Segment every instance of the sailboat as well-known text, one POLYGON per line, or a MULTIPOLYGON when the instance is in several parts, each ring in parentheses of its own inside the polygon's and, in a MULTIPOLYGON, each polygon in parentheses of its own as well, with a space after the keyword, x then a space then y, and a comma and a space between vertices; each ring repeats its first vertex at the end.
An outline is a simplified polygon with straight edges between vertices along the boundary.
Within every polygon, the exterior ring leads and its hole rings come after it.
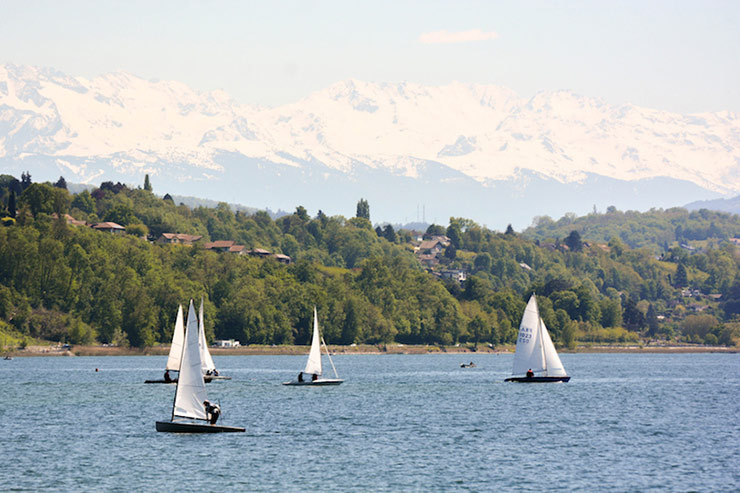
POLYGON ((338 385, 344 382, 339 378, 327 347, 320 335, 316 308, 314 306, 313 329, 312 342, 307 363, 303 371, 299 373, 297 379, 289 382, 284 382, 283 385, 338 385), (321 347, 322 343, 325 349, 331 365, 334 372, 335 378, 322 378, 322 366, 321 347))
POLYGON ((220 375, 216 368, 215 364, 208 348, 207 341, 205 336, 204 315, 204 310, 203 299, 201 299, 199 311, 199 346, 202 363, 202 371, 206 376, 205 378, 207 383, 213 380, 231 380, 232 377, 220 375))
MULTIPOLYGON (((173 337, 165 370, 165 375, 168 376, 170 371, 180 372, 180 363, 184 339, 184 326, 182 305, 179 305, 178 309, 173 337)), ((146 380, 145 383, 177 383, 177 378, 170 378, 169 380, 165 379, 153 380, 146 380)))
POLYGON ((205 383, 201 369, 202 365, 200 350, 198 345, 199 335, 199 322, 191 299, 183 349, 179 366, 180 370, 173 406, 171 421, 156 421, 156 431, 161 432, 206 433, 227 432, 244 432, 246 428, 225 426, 212 424, 206 407, 208 403, 205 383))
POLYGON ((567 382, 571 379, 566 373, 552 341, 546 326, 539 313, 536 297, 533 293, 525 309, 520 325, 513 366, 512 376, 504 380, 508 382, 525 382, 529 383, 542 382, 567 382))

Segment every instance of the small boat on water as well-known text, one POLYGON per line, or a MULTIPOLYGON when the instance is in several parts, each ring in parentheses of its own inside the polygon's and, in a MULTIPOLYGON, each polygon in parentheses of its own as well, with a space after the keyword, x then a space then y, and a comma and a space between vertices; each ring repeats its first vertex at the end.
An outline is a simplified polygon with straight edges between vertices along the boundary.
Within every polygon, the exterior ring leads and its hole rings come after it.
POLYGON ((571 379, 567 374, 558 355, 545 324, 540 315, 535 294, 530 297, 520 324, 513 366, 512 376, 504 380, 508 382, 535 383, 558 382, 567 382, 571 379))
POLYGON ((203 299, 201 299, 199 311, 199 330, 200 334, 199 339, 199 347, 201 354, 201 358, 203 366, 202 370, 205 375, 206 383, 207 383, 213 380, 232 380, 229 376, 220 375, 218 370, 217 370, 213 359, 208 348, 207 341, 205 336, 204 315, 204 308, 203 299))
POLYGON ((283 385, 303 386, 306 385, 320 386, 324 385, 338 385, 344 382, 339 378, 327 347, 320 334, 317 316, 317 311, 314 306, 313 329, 312 342, 307 363, 303 371, 299 373, 297 379, 289 382, 284 382, 283 385), (334 372, 335 378, 323 378, 321 347, 322 343, 334 372))
POLYGON ((208 399, 202 369, 201 355, 199 345, 199 323, 191 300, 189 308, 187 327, 179 368, 180 372, 177 384, 173 406, 171 421, 156 421, 156 428, 157 432, 200 433, 244 432, 246 428, 219 425, 215 423, 220 415, 220 407, 211 404, 208 399))
POLYGON ((184 342, 184 326, 182 305, 178 309, 173 337, 165 369, 165 375, 163 379, 145 380, 145 383, 154 384, 154 383, 171 384, 177 383, 177 377, 171 377, 169 372, 179 372, 183 346, 184 342))
POLYGON ((475 368, 476 366, 476 364, 475 363, 471 361, 470 363, 463 363, 459 366, 462 368, 475 368))

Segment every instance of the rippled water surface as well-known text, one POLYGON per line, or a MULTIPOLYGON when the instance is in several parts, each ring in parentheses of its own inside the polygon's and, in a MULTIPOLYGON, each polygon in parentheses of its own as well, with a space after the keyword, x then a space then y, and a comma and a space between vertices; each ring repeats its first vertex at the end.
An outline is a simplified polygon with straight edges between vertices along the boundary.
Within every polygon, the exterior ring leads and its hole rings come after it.
POLYGON ((247 427, 244 434, 189 435, 157 433, 153 423, 170 418, 175 386, 144 384, 144 379, 161 377, 166 357, 17 358, 0 362, 0 426, 4 449, 0 463, 0 491, 181 491, 610 491, 736 491, 740 489, 740 354, 615 355, 611 354, 561 354, 572 381, 566 384, 503 384, 511 369, 512 355, 336 355, 335 364, 346 383, 337 387, 286 387, 279 384, 294 377, 306 362, 303 356, 250 356, 216 357, 216 365, 234 380, 208 384, 209 399, 221 402, 224 424, 247 427), (477 368, 461 369, 459 363, 475 361, 477 368))

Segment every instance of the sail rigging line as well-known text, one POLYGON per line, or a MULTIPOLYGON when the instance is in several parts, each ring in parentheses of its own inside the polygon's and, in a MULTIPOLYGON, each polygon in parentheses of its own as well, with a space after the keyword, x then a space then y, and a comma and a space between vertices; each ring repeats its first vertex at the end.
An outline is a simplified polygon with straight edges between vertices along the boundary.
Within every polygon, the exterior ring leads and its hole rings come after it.
POLYGON ((335 378, 339 378, 329 350, 324 340, 323 336, 321 336, 321 341, 323 345, 326 350, 329 360, 335 375, 335 378))

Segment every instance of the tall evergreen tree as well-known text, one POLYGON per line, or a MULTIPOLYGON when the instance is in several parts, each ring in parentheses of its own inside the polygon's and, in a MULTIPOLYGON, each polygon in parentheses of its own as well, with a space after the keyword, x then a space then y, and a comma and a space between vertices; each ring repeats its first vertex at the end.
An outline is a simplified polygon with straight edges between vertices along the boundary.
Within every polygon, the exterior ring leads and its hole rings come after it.
POLYGON ((23 190, 24 190, 29 187, 32 183, 31 176, 29 172, 28 171, 26 172, 21 174, 21 186, 23 190))
POLYGON ((356 217, 365 219, 370 220, 370 209, 368 201, 362 198, 357 202, 356 217))
POLYGON ((659 324, 656 311, 653 304, 651 303, 648 308, 646 315, 646 321, 648 328, 648 334, 654 337, 658 330, 659 324))
POLYGON ((59 180, 55 183, 54 182, 54 187, 63 189, 67 190, 67 185, 66 181, 63 176, 60 176, 59 180))
POLYGON ((384 228, 383 231, 383 235, 389 242, 394 243, 397 241, 397 236, 395 231, 391 224, 387 224, 384 228))
POLYGON ((578 252, 582 250, 582 244, 581 235, 576 230, 572 230, 568 236, 565 240, 565 243, 571 251, 578 252))
POLYGON ((147 174, 145 175, 144 186, 144 190, 151 192, 152 191, 152 187, 150 181, 149 175, 147 174))
POLYGON ((679 263, 675 274, 674 281, 674 287, 680 288, 688 286, 688 282, 687 273, 686 269, 683 263, 679 263))
POLYGON ((8 212, 10 216, 10 217, 15 218, 16 216, 16 211, 17 207, 16 202, 16 195, 14 190, 11 190, 10 193, 8 203, 8 212))

